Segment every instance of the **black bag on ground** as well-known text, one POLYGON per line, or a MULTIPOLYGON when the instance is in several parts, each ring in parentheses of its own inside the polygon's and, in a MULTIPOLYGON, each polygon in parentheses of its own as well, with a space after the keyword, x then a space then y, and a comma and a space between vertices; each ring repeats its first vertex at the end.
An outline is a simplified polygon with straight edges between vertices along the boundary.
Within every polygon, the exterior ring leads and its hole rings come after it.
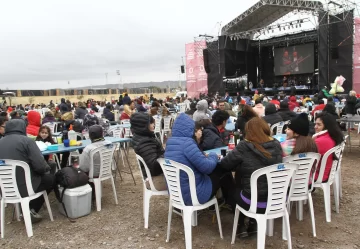
MULTIPOLYGON (((83 171, 81 169, 70 166, 69 167, 65 167, 58 171, 55 175, 55 183, 54 190, 56 197, 58 200, 62 205, 66 215, 69 218, 64 204, 63 202, 63 198, 65 190, 69 188, 74 188, 86 185, 88 182, 89 178, 87 174, 83 171), (58 185, 63 188, 61 195, 59 190, 58 185)), ((74 222, 73 221, 69 219, 70 221, 74 222)))

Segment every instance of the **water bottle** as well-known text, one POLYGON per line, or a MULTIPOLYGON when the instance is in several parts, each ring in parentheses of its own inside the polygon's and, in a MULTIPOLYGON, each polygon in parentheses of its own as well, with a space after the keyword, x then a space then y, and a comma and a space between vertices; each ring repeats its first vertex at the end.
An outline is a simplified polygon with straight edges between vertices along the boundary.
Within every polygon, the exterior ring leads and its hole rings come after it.
POLYGON ((235 148, 235 144, 234 137, 233 135, 230 135, 230 139, 228 144, 228 148, 229 150, 233 150, 235 148))

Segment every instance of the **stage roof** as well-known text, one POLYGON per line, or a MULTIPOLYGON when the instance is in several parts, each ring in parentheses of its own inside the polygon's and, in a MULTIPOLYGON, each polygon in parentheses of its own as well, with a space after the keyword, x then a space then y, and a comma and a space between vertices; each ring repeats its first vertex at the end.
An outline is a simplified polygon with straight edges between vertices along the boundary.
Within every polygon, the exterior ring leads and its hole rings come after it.
POLYGON ((243 13, 227 24, 222 28, 222 35, 229 35, 245 31, 247 31, 265 27, 273 23, 287 14, 295 10, 308 10, 315 11, 322 10, 324 5, 319 1, 292 0, 260 0, 260 1, 247 10, 243 13))

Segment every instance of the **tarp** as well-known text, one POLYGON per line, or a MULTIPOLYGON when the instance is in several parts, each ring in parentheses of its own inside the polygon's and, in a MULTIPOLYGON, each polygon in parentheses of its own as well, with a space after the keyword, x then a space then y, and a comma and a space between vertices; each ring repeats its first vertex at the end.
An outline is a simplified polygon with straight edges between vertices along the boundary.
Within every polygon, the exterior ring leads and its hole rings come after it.
POLYGON ((360 18, 358 17, 357 16, 354 20, 355 35, 354 38, 354 46, 353 51, 354 49, 353 62, 353 90, 354 90, 358 93, 360 93, 360 18))
POLYGON ((207 75, 205 71, 204 64, 203 51, 206 47, 206 41, 196 41, 196 42, 185 44, 186 64, 186 81, 187 93, 188 97, 194 98, 195 97, 199 97, 200 93, 208 94, 207 75))

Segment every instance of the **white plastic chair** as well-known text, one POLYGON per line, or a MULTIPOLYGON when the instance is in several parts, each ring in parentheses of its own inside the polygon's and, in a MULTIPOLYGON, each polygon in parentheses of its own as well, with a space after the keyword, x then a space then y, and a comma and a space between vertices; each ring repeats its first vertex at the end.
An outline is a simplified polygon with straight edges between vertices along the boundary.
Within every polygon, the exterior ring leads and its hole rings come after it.
POLYGON ((283 134, 283 130, 284 126, 288 124, 290 122, 288 121, 281 121, 283 122, 279 122, 275 124, 273 124, 270 128, 271 132, 273 132, 276 128, 276 133, 272 135, 278 135, 283 134))
POLYGON ((165 116, 164 118, 163 116, 164 123, 164 127, 161 131, 161 140, 162 144, 164 144, 165 134, 166 133, 171 132, 171 123, 172 117, 170 116, 165 116))
POLYGON ((157 115, 153 116, 153 117, 155 121, 155 127, 154 134, 159 136, 161 141, 162 141, 161 137, 162 137, 161 133, 162 135, 161 129, 162 131, 161 127, 162 129, 161 123, 162 117, 158 115, 157 115))
POLYGON ((236 117, 230 116, 229 119, 230 119, 232 123, 236 123, 237 119, 236 117))
POLYGON ((186 104, 182 103, 180 103, 178 104, 179 108, 179 113, 184 113, 186 110, 186 104))
POLYGON ((112 173, 112 163, 115 147, 112 143, 111 145, 107 145, 97 148, 93 149, 90 153, 90 162, 89 181, 94 183, 95 188, 95 192, 96 202, 97 211, 101 211, 101 207, 102 189, 101 182, 110 179, 111 181, 114 195, 115 203, 118 204, 117 194, 116 192, 114 180, 112 173), (94 178, 94 157, 97 153, 100 158, 100 170, 98 178, 94 178))
POLYGON ((1 212, 1 237, 4 238, 5 228, 5 204, 7 203, 16 204, 20 203, 28 237, 32 237, 33 233, 32 224, 30 214, 29 202, 43 195, 45 200, 46 205, 49 215, 51 221, 53 221, 53 218, 50 204, 48 198, 47 192, 43 191, 35 193, 32 186, 30 169, 28 164, 22 161, 3 159, 4 165, 0 165, 0 186, 2 193, 1 204, 0 214, 1 212), (24 170, 26 186, 27 187, 28 197, 21 197, 18 189, 15 171, 16 171, 16 167, 20 167, 24 170))
POLYGON ((54 134, 57 130, 57 123, 55 122, 49 122, 42 124, 50 128, 52 134, 54 134))
MULTIPOLYGON (((124 136, 127 138, 132 137, 131 129, 129 128, 125 128, 125 132, 124 136)), ((126 125, 130 124, 130 120, 128 119, 123 119, 125 120, 121 120, 121 124, 126 124, 126 125)))
POLYGON ((293 184, 289 181, 294 175, 299 166, 296 164, 282 163, 265 167, 255 171, 251 176, 251 202, 249 211, 245 210, 238 205, 236 206, 233 229, 232 239, 231 243, 234 244, 235 240, 239 216, 240 211, 246 216, 255 219, 257 222, 257 249, 265 248, 265 240, 266 236, 267 220, 271 220, 282 217, 283 219, 283 223, 282 234, 283 240, 288 240, 288 249, 292 248, 290 227, 288 210, 287 209, 287 204, 289 204, 289 198, 287 198, 289 184, 290 188, 289 196, 291 196, 293 191, 293 184), (259 177, 266 175, 267 178, 268 190, 268 197, 266 210, 264 214, 260 214, 256 213, 257 209, 257 182, 259 177))
POLYGON ((206 203, 200 204, 197 197, 196 190, 195 178, 193 170, 187 166, 168 159, 159 158, 158 161, 161 166, 165 176, 170 194, 169 207, 168 219, 167 236, 166 242, 168 242, 170 237, 170 231, 173 208, 176 208, 182 210, 185 236, 186 249, 192 249, 192 218, 194 214, 196 215, 196 210, 202 210, 210 206, 215 205, 216 212, 218 225, 219 227, 220 237, 223 238, 220 215, 219 210, 217 199, 215 197, 206 203), (180 171, 184 172, 188 176, 189 180, 190 192, 193 206, 188 206, 184 204, 180 183, 180 171))
MULTIPOLYGON (((294 163, 299 165, 299 167, 296 171, 293 179, 292 180, 294 186, 292 195, 289 196, 290 202, 296 202, 296 213, 298 220, 303 221, 303 201, 308 201, 312 224, 313 236, 316 237, 316 232, 314 210, 312 196, 311 194, 313 189, 314 178, 313 176, 316 171, 317 167, 320 162, 321 155, 318 153, 308 152, 294 155, 283 158, 283 163, 294 163), (309 188, 309 179, 311 179, 311 188, 309 188)), ((288 208, 289 213, 291 213, 291 205, 289 205, 288 208)))
POLYGON ((339 159, 341 158, 342 144, 336 146, 328 151, 324 154, 321 160, 320 168, 318 178, 314 183, 314 187, 323 189, 324 194, 324 198, 326 218, 326 222, 331 222, 331 207, 330 186, 333 185, 335 201, 336 212, 339 213, 339 187, 335 180, 335 175, 338 168, 339 159), (332 167, 327 182, 322 182, 324 175, 327 159, 328 161, 329 156, 333 156, 334 153, 337 158, 333 158, 332 167))
POLYGON ((341 170, 342 160, 342 156, 343 156, 346 145, 346 140, 347 142, 348 135, 347 135, 345 136, 344 137, 344 142, 342 144, 342 151, 341 149, 340 159, 337 167, 338 167, 336 171, 335 177, 336 185, 338 186, 339 194, 339 198, 342 199, 342 175, 341 170))
POLYGON ((150 172, 145 162, 142 157, 136 154, 136 157, 140 172, 141 172, 143 183, 143 210, 144 224, 144 228, 148 229, 148 225, 150 206, 150 200, 152 196, 159 196, 163 195, 164 196, 168 196, 168 191, 166 190, 162 191, 158 191, 154 186, 150 172), (145 170, 147 177, 144 176, 143 173, 141 165, 142 164, 145 170), (146 188, 146 183, 148 183, 150 187, 150 189, 146 188))

